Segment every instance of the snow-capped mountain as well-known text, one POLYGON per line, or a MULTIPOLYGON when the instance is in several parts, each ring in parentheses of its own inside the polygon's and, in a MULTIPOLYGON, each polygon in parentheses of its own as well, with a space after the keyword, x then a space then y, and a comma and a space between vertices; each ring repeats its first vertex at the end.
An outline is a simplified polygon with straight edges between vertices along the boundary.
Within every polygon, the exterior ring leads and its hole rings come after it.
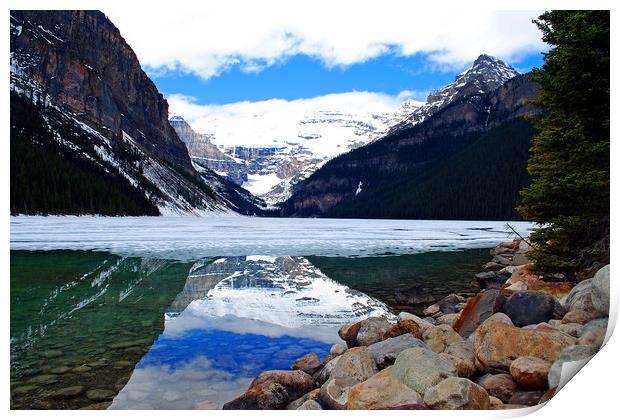
POLYGON ((202 122, 209 128, 209 133, 196 133, 181 116, 174 116, 169 120, 179 136, 187 145, 194 164, 204 166, 229 179, 271 204, 283 201, 291 195, 293 186, 310 175, 332 158, 368 143, 420 106, 421 102, 409 99, 393 112, 366 112, 358 113, 346 111, 344 103, 339 109, 308 109, 290 113, 286 119, 268 112, 254 114, 243 119, 225 118, 219 115, 202 122))
POLYGON ((317 107, 306 109, 296 109, 281 111, 276 115, 268 110, 263 112, 257 111, 249 115, 215 114, 202 120, 201 125, 207 127, 208 132, 199 135, 180 117, 172 117, 171 123, 183 141, 187 144, 194 163, 211 169, 220 175, 230 179, 271 204, 282 202, 292 195, 295 185, 309 176, 334 157, 367 144, 401 128, 418 124, 444 107, 463 97, 492 91, 519 74, 515 69, 498 59, 483 54, 478 57, 470 68, 457 76, 455 81, 431 93, 425 103, 411 99, 402 102, 396 109, 358 112, 352 112, 346 104, 339 106, 330 103, 332 109, 317 107))
POLYGON ((445 86, 430 93, 425 104, 414 109, 396 124, 392 125, 388 132, 393 132, 398 129, 417 124, 425 120, 439 110, 460 98, 476 94, 482 94, 487 93, 499 87, 509 80, 520 74, 517 70, 498 59, 482 53, 474 62, 471 68, 467 69, 456 77, 455 81, 445 86))

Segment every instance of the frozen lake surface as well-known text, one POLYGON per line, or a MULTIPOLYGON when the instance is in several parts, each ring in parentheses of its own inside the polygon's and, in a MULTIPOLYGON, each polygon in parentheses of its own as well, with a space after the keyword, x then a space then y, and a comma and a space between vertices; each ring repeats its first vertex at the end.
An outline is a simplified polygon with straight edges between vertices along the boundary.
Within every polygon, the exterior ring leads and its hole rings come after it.
MULTIPOLYGON (((87 250, 106 251, 125 256, 148 256, 181 260, 227 255, 305 256, 310 255, 333 256, 368 256, 386 254, 408 254, 432 251, 447 251, 491 247, 515 237, 506 226, 506 222, 496 221, 369 220, 353 219, 309 219, 230 217, 216 218, 168 217, 128 217, 19 216, 11 218, 11 250, 87 250)), ((525 222, 509 222, 521 235, 527 235, 535 224, 525 222)))

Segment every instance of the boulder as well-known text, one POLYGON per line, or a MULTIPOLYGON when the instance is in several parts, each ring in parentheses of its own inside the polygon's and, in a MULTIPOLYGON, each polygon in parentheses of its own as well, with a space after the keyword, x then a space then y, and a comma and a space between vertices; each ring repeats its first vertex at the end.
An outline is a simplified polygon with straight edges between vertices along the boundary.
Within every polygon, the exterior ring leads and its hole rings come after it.
POLYGON ((329 353, 330 355, 335 357, 340 355, 344 353, 346 351, 346 347, 345 347, 341 344, 337 343, 332 346, 329 353))
POLYGON ((418 326, 420 331, 420 334, 419 339, 423 333, 428 329, 435 326, 434 322, 424 319, 412 314, 405 312, 401 312, 398 316, 398 322, 407 321, 411 321, 415 322, 418 326))
POLYGON ((349 390, 346 406, 347 409, 384 409, 409 404, 417 404, 421 402, 421 396, 415 391, 396 379, 392 373, 392 368, 388 367, 365 381, 354 386, 349 390))
POLYGON ((482 266, 482 268, 488 271, 498 271, 506 267, 506 265, 498 263, 499 262, 494 261, 490 261, 482 266))
POLYGON ((475 355, 468 343, 464 341, 459 341, 461 342, 454 343, 447 346, 441 355, 451 362, 455 366, 458 376, 469 378, 473 376, 476 372, 475 355))
POLYGON ((455 313, 452 313, 444 315, 438 317, 437 320, 438 325, 447 325, 451 327, 451 329, 458 319, 460 315, 461 314, 455 313))
POLYGON ((501 373, 502 374, 490 375, 479 379, 478 383, 487 391, 489 395, 499 398, 503 403, 508 403, 511 397, 518 388, 517 384, 509 374, 501 373))
POLYGON ((564 306, 567 312, 578 310, 593 314, 599 314, 594 317, 599 317, 602 315, 596 309, 592 301, 592 279, 588 279, 579 283, 574 287, 566 298, 564 306))
POLYGON ((560 381, 563 363, 576 361, 586 359, 594 355, 598 350, 596 347, 580 345, 573 345, 563 349, 561 353, 552 364, 549 369, 548 382, 548 386, 552 389, 557 387, 560 381))
POLYGON ((592 320, 596 319, 600 315, 596 312, 587 312, 580 309, 576 309, 571 311, 566 312, 561 321, 561 323, 567 324, 568 323, 572 323, 585 324, 592 320))
POLYGON ((522 388, 528 390, 546 390, 548 387, 548 375, 551 364, 547 361, 539 358, 528 356, 516 358, 510 365, 510 373, 515 382, 522 388))
POLYGON ((292 369, 296 370, 300 370, 307 373, 311 375, 318 371, 323 365, 323 364, 316 354, 316 353, 312 352, 296 360, 292 367, 292 369))
POLYGON ((387 319, 383 317, 371 317, 362 321, 358 332, 356 338, 360 346, 368 346, 382 340, 385 332, 391 325, 387 319))
POLYGON ((505 301, 504 292, 497 289, 490 289, 482 292, 469 300, 454 325, 454 330, 460 334, 464 338, 468 337, 488 318, 500 310, 505 301))
POLYGON ((582 329, 579 337, 576 344, 581 345, 586 345, 596 347, 601 347, 604 341, 607 329, 608 322, 608 318, 602 318, 593 320, 584 325, 582 329))
POLYGON ((490 404, 489 396, 483 388, 466 378, 451 377, 444 380, 438 384, 428 389, 424 395, 424 404, 434 409, 442 409, 446 410, 459 409, 465 409, 484 410, 489 408, 490 404))
POLYGON ((256 377, 250 385, 251 389, 262 383, 272 381, 281 384, 286 390, 288 396, 292 400, 296 399, 316 388, 316 381, 308 374, 300 370, 291 371, 281 370, 273 370, 263 372, 256 377))
POLYGON ((560 354, 563 349, 575 343, 575 338, 556 330, 550 331, 533 329, 529 330, 510 326, 497 322, 483 324, 476 330, 473 340, 473 350, 480 365, 487 369, 507 370, 512 362, 520 356, 531 356, 540 358, 552 363, 560 354))
POLYGON ((565 282, 548 282, 541 280, 537 280, 528 284, 527 289, 531 291, 538 291, 554 297, 560 299, 565 297, 569 295, 574 285, 573 283, 565 282))
POLYGON ((268 410, 285 409, 289 396, 284 386, 272 380, 258 384, 251 388, 233 400, 224 404, 222 408, 225 410, 268 410))
POLYGON ((424 341, 429 348, 437 353, 443 352, 448 345, 458 343, 464 339, 448 325, 439 325, 426 331, 423 335, 424 341))
POLYGON ((584 326, 578 323, 567 323, 563 324, 561 323, 558 325, 551 325, 555 328, 561 331, 574 337, 579 337, 582 333, 583 327, 584 326))
POLYGON ((444 314, 451 314, 457 312, 457 305, 466 301, 466 299, 461 296, 454 294, 450 294, 437 302, 436 304, 438 307, 440 312, 444 314))
POLYGON ((534 406, 540 403, 541 399, 545 393, 545 391, 520 391, 514 393, 509 402, 509 404, 521 405, 528 406, 534 406))
POLYGON ((322 406, 334 410, 345 410, 349 392, 351 388, 351 384, 347 384, 340 380, 334 379, 330 379, 322 385, 319 392, 319 400, 322 406))
POLYGON ((496 313, 492 315, 483 322, 484 325, 484 323, 493 322, 499 322, 505 324, 505 325, 514 326, 514 325, 510 317, 502 312, 496 312, 496 313))
POLYGON ((536 324, 550 320, 553 316, 555 305, 554 298, 541 292, 536 292, 524 291, 514 293, 507 299, 502 308, 502 312, 509 316, 515 326, 519 327, 532 324, 536 324))
POLYGON ((441 356, 430 350, 420 347, 405 350, 399 354, 392 369, 393 374, 395 378, 422 395, 429 388, 439 383, 444 379, 456 375, 456 369, 454 365, 441 356))
POLYGON ((345 341, 348 347, 354 347, 358 346, 357 335, 361 326, 361 321, 356 323, 344 325, 340 327, 338 333, 341 339, 345 341))
POLYGON ((591 285, 591 299, 594 307, 600 314, 609 315, 610 297, 610 265, 607 265, 600 269, 593 277, 591 285))
POLYGON ((295 410, 300 408, 305 402, 319 399, 320 389, 315 389, 297 399, 289 403, 286 407, 287 410, 295 410))
POLYGON ((489 398, 490 404, 489 409, 494 410, 502 409, 504 404, 499 398, 493 396, 489 396, 489 398))
POLYGON ((383 336, 383 340, 390 338, 395 337, 406 334, 410 334, 417 338, 421 338, 422 334, 422 330, 419 324, 415 321, 411 319, 405 319, 399 321, 395 324, 390 326, 385 332, 383 336))
POLYGON ((338 357, 337 361, 331 370, 329 379, 339 379, 339 384, 351 386, 357 383, 362 382, 374 375, 378 371, 376 363, 372 353, 365 349, 356 351, 349 351, 338 357))
POLYGON ((317 372, 312 376, 316 381, 318 385, 324 384, 329 378, 334 367, 341 356, 338 356, 328 361, 328 362, 317 372))
POLYGON ((305 402, 301 405, 301 406, 296 409, 298 410, 322 410, 322 408, 320 404, 314 400, 309 400, 305 402))
POLYGON ((421 347, 427 347, 426 344, 411 334, 405 334, 390 338, 383 341, 370 345, 367 349, 372 355, 376 363, 380 367, 385 367, 393 364, 399 354, 404 350, 408 348, 421 347))

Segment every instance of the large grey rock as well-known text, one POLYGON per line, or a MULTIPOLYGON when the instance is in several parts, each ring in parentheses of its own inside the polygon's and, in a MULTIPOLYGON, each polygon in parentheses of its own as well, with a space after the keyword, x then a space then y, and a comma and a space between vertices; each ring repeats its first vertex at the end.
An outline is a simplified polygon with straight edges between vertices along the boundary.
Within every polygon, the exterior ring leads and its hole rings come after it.
POLYGON ((362 382, 369 378, 379 371, 373 355, 369 351, 360 349, 361 350, 348 351, 339 357, 330 374, 330 379, 338 379, 340 384, 351 386, 357 383, 362 382))
POLYGON ((376 363, 379 367, 384 367, 393 364, 399 354, 404 350, 408 348, 421 347, 427 348, 425 343, 412 335, 413 334, 405 334, 390 338, 383 341, 370 345, 367 349, 373 356, 376 363))
POLYGON ((362 321, 356 338, 360 346, 368 346, 382 340, 385 332, 391 325, 387 319, 383 317, 371 317, 362 321))
POLYGON ((559 385, 562 369, 562 365, 566 362, 571 362, 586 359, 594 355, 597 351, 596 347, 580 345, 574 345, 563 349, 558 358, 554 361, 549 370, 548 381, 549 388, 555 388, 559 385))
POLYGON ((448 345, 441 355, 449 360, 456 368, 458 377, 471 377, 476 373, 475 356, 471 347, 471 344, 464 341, 459 342, 448 345))
POLYGON ((367 380, 352 387, 349 392, 346 407, 348 409, 385 409, 410 404, 417 404, 421 402, 421 398, 419 394, 395 378, 392 372, 392 368, 388 367, 367 380))
POLYGON ((595 275, 592 280, 592 287, 591 291, 592 295, 592 303, 595 309, 602 314, 607 315, 609 314, 610 298, 610 265, 607 265, 600 269, 595 275))
POLYGON ((428 389, 424 395, 424 403, 428 406, 434 409, 452 410, 455 409, 466 409, 485 410, 489 408, 490 404, 489 396, 483 388, 468 379, 455 377, 451 377, 428 389))
POLYGON ((599 313, 599 312, 594 306, 592 299, 592 279, 588 279, 579 283, 574 287, 566 298, 564 304, 564 306, 567 312, 580 310, 590 314, 599 313))
POLYGON ((328 361, 318 372, 317 372, 312 376, 316 381, 318 385, 324 384, 329 378, 333 369, 341 356, 338 356, 328 361))
POLYGON ((524 291, 514 293, 507 299, 502 308, 502 312, 509 316, 515 326, 520 327, 532 324, 536 324, 550 320, 554 316, 555 301, 553 297, 541 292, 536 292, 524 291))
POLYGON ((345 410, 349 392, 351 388, 351 384, 335 379, 330 379, 321 386, 319 400, 322 406, 334 410, 345 410))
POLYGON ((318 388, 313 390, 299 398, 289 403, 286 407, 287 410, 294 410, 298 409, 306 402, 312 400, 318 400, 320 395, 320 388, 319 390, 318 388))
POLYGON ((285 387, 287 393, 291 400, 296 399, 316 388, 316 381, 308 374, 300 370, 291 371, 281 370, 272 370, 263 372, 254 379, 250 386, 252 388, 264 382, 273 381, 278 383, 285 387))
POLYGON ((322 409, 321 405, 314 400, 309 400, 304 402, 301 406, 296 409, 298 410, 322 410, 322 409))
POLYGON ((581 345, 586 345, 595 347, 599 347, 603 344, 607 329, 608 325, 608 318, 600 318, 591 321, 584 325, 582 329, 579 337, 576 344, 581 345))
POLYGON ((407 349, 400 353, 396 360, 392 370, 394 377, 412 389, 421 394, 425 393, 427 389, 437 384, 448 377, 456 376, 456 368, 452 363, 438 354, 425 348, 418 347, 416 348, 407 349))

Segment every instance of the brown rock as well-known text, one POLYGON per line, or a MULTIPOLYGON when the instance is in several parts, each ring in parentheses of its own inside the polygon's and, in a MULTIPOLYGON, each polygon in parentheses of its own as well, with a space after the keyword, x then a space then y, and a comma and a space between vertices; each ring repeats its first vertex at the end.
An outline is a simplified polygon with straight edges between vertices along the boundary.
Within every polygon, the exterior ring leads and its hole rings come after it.
POLYGON ((317 353, 312 352, 296 360, 291 369, 304 371, 310 375, 314 374, 317 371, 323 366, 323 364, 316 354, 317 353))
POLYGON ((504 296, 505 292, 498 289, 490 289, 482 292, 468 301, 454 325, 454 330, 460 334, 464 338, 468 337, 489 317, 500 310, 505 300, 504 296))
POLYGON ((518 387, 516 383, 511 376, 512 375, 502 373, 502 374, 491 375, 482 379, 479 383, 490 395, 499 398, 503 403, 508 403, 513 394, 517 391, 518 387))
POLYGON ((285 409, 289 396, 284 386, 277 382, 270 380, 261 383, 251 388, 233 400, 224 404, 223 407, 224 410, 266 410, 285 409))
POLYGON ((316 383, 312 377, 306 373, 300 370, 290 371, 280 370, 264 371, 256 377, 251 384, 249 388, 253 388, 262 383, 272 381, 279 383, 285 388, 288 396, 291 400, 296 399, 316 388, 316 383))
POLYGON ((399 381, 393 376, 391 367, 388 367, 365 381, 354 386, 350 389, 346 406, 347 409, 385 409, 410 404, 417 404, 421 402, 421 398, 419 394, 399 381))
POLYGON ((345 341, 348 347, 356 347, 358 344, 357 339, 357 335, 361 326, 361 321, 354 324, 348 325, 344 325, 339 329, 338 333, 341 339, 345 341))
POLYGON ((514 404, 528 406, 533 406, 539 404, 541 399, 545 393, 545 391, 520 391, 514 393, 509 402, 509 404, 514 404))
POLYGON ((489 409, 495 410, 502 409, 504 404, 499 398, 492 396, 489 397, 490 404, 489 409))
POLYGON ((489 408, 490 404, 489 396, 483 388, 468 379, 455 377, 451 377, 428 389, 424 395, 424 404, 434 409, 465 409, 484 410, 489 408))
POLYGON ((405 319, 399 321, 395 324, 388 327, 383 336, 383 340, 390 338, 410 333, 417 338, 421 338, 422 334, 422 330, 418 323, 411 319, 405 319))
POLYGON ((318 388, 313 390, 299 398, 289 403, 286 407, 287 410, 295 410, 297 409, 306 402, 309 401, 313 400, 315 401, 319 399, 320 393, 320 389, 318 388))
POLYGON ((535 357, 527 356, 525 357, 520 357, 513 361, 510 366, 510 373, 512 377, 519 386, 527 390, 546 390, 548 387, 548 383, 547 379, 550 366, 550 362, 535 357))
POLYGON ((585 324, 592 320, 597 318, 598 314, 594 312, 587 312, 583 310, 579 309, 575 309, 570 311, 565 314, 561 321, 562 324, 576 323, 579 324, 585 324))
POLYGON ((520 356, 531 356, 540 358, 549 362, 553 362, 564 348, 574 344, 575 338, 559 331, 548 331, 523 329, 506 325, 502 323, 488 323, 479 327, 474 335, 473 350, 479 363, 487 369, 500 369, 507 370, 512 362, 520 356))
POLYGON ((544 292, 545 293, 556 298, 560 299, 568 295, 574 286, 574 283, 564 282, 546 282, 541 280, 537 280, 528 284, 528 290, 544 292))

